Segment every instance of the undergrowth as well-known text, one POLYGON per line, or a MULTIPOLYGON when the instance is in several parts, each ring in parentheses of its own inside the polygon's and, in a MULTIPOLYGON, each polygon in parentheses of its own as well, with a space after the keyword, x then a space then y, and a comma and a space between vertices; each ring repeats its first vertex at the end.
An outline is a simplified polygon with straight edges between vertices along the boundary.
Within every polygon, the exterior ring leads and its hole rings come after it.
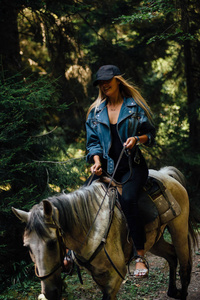
MULTIPOLYGON (((166 291, 167 289, 167 275, 161 270, 157 267, 152 269, 147 279, 140 280, 136 280, 131 276, 127 276, 121 287, 117 297, 118 300, 123 300, 138 299, 136 300, 152 299, 152 300, 156 298, 156 293, 162 289, 166 291)), ((91 276, 83 270, 81 271, 83 282, 83 286, 80 282, 76 272, 71 276, 67 276, 63 281, 63 300, 83 300, 102 299, 102 293, 94 282, 91 276)), ((0 294, 0 299, 5 300, 19 300, 37 300, 40 293, 40 282, 35 278, 30 278, 12 285, 1 295, 0 294)))

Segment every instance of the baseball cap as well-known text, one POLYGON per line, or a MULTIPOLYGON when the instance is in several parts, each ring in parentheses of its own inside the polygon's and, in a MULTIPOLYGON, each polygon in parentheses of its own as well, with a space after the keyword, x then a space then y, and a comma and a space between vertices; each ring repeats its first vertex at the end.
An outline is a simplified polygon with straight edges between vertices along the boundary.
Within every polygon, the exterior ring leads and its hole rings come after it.
POLYGON ((93 86, 97 86, 98 85, 98 81, 103 80, 109 80, 113 78, 113 77, 117 75, 121 75, 121 73, 118 67, 117 67, 113 65, 105 65, 100 67, 96 74, 96 80, 93 82, 93 86))

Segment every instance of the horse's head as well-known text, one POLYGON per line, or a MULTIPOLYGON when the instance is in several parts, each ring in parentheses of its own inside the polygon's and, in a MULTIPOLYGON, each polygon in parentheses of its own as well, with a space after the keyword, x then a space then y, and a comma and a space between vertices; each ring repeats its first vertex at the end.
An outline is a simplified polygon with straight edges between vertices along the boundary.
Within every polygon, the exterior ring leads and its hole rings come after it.
POLYGON ((63 249, 61 243, 62 238, 59 226, 59 214, 57 208, 51 204, 48 200, 44 200, 41 204, 34 206, 30 212, 27 212, 13 208, 12 209, 15 214, 22 222, 26 222, 26 228, 24 234, 24 244, 29 250, 30 255, 32 260, 35 264, 35 270, 37 277, 39 277, 41 281, 41 292, 45 295, 48 300, 61 300, 61 271, 63 256, 63 249))

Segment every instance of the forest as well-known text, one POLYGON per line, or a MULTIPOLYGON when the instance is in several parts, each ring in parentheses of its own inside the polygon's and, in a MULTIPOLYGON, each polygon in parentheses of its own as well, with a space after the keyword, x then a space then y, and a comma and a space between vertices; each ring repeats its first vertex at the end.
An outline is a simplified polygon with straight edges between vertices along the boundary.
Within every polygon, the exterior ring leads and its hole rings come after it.
POLYGON ((15 283, 25 280, 30 274, 30 259, 27 251, 23 246, 22 240, 24 225, 19 222, 12 212, 11 206, 28 211, 32 206, 48 196, 64 191, 69 192, 80 187, 89 175, 89 166, 86 162, 86 144, 85 125, 87 110, 97 96, 98 90, 92 83, 100 66, 110 64, 118 66, 126 79, 134 83, 152 108, 156 130, 156 145, 152 148, 141 147, 150 168, 159 169, 164 166, 175 166, 186 176, 191 207, 197 222, 200 222, 200 51, 200 0, 100 0, 0 0, 0 175, 0 294, 15 283))

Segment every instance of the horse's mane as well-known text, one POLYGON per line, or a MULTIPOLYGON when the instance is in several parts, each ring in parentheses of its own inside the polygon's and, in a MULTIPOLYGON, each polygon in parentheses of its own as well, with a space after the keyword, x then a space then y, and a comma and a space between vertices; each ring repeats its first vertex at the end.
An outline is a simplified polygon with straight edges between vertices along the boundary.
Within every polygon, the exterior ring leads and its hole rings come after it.
MULTIPOLYGON (((55 195, 46 199, 52 203, 59 211, 59 220, 62 230, 71 234, 72 234, 74 227, 75 229, 79 223, 82 229, 87 230, 91 225, 93 221, 95 213, 97 211, 102 200, 102 194, 103 196, 101 185, 98 183, 94 183, 87 187, 83 187, 71 193, 67 194, 63 193, 61 194, 55 195)), ((28 235, 31 231, 35 230, 36 232, 41 238, 50 236, 48 230, 44 223, 43 208, 42 202, 32 207, 31 212, 29 220, 26 227, 25 234, 28 235)))

